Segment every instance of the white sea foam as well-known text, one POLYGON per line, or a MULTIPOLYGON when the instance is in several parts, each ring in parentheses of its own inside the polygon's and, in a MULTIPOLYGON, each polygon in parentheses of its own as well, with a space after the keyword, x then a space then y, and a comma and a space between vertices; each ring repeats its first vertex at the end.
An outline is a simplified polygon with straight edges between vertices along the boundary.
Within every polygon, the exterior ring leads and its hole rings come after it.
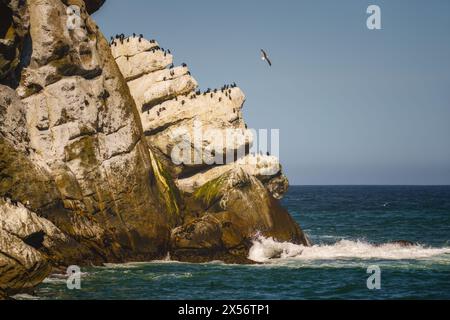
POLYGON ((275 241, 271 238, 267 238, 260 236, 254 240, 249 253, 249 259, 259 262, 274 262, 282 260, 301 260, 305 261, 322 260, 335 260, 358 259, 371 260, 369 259, 392 260, 411 260, 432 258, 441 255, 450 254, 450 247, 438 248, 425 247, 421 245, 417 245, 405 247, 394 243, 390 244, 374 245, 367 242, 361 241, 341 240, 331 245, 314 245, 310 247, 284 242, 284 243, 275 241))
MULTIPOLYGON (((57 274, 55 273, 50 275, 42 281, 42 283, 49 284, 63 284, 67 283, 68 275, 66 274, 57 274)), ((86 272, 81 272, 80 275, 82 278, 87 276, 91 274, 86 272)))
POLYGON ((128 269, 139 268, 148 264, 150 263, 148 262, 129 262, 125 263, 104 263, 103 266, 104 268, 109 269, 128 269))
POLYGON ((50 276, 43 280, 43 283, 48 284, 54 284, 65 283, 67 282, 67 278, 66 277, 62 278, 58 277, 50 276))
POLYGON ((176 273, 158 274, 151 274, 146 277, 150 279, 151 280, 157 280, 171 278, 181 279, 186 278, 191 278, 193 273, 187 272, 184 273, 176 273))
POLYGON ((12 298, 16 300, 40 300, 40 298, 29 294, 16 294, 18 295, 14 295, 12 298))

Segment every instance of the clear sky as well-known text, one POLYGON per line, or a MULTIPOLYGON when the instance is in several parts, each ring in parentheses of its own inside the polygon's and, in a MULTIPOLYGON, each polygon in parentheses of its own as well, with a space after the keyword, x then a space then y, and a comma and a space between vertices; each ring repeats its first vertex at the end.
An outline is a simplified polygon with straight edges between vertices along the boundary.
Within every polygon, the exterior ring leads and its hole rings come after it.
POLYGON ((151 0, 107 0, 104 6, 94 17, 107 37, 119 33, 143 33, 146 38, 156 38, 162 47, 171 49, 177 64, 186 62, 202 88, 221 86, 235 81, 245 92, 247 99, 244 109, 244 117, 251 128, 280 128, 281 160, 291 184, 450 184, 450 0, 414 0, 379 1, 353 0, 290 0, 265 1, 261 0, 151 0), (371 4, 380 5, 382 14, 382 30, 369 31, 366 26, 366 9, 371 4), (273 63, 272 69, 260 60, 260 48, 266 49, 273 63))

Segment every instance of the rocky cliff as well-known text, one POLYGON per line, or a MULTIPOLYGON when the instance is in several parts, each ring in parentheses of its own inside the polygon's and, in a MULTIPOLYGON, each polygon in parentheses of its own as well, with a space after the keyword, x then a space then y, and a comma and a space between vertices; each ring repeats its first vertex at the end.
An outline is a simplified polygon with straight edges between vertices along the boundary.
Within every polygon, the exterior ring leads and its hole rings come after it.
POLYGON ((250 240, 258 231, 268 236, 272 236, 282 241, 306 242, 304 235, 289 215, 276 200, 282 197, 288 186, 287 178, 282 174, 281 166, 277 158, 267 155, 249 155, 249 147, 253 141, 253 135, 245 123, 242 114, 245 98, 244 93, 234 84, 215 89, 200 91, 186 64, 177 67, 173 65, 173 57, 170 51, 162 49, 156 40, 148 40, 138 36, 122 37, 111 42, 112 53, 126 81, 139 111, 144 133, 152 155, 158 160, 182 194, 180 206, 184 207, 181 224, 171 231, 171 255, 177 259, 195 261, 218 259, 233 261, 245 261, 250 240), (180 145, 187 145, 189 155, 177 158, 174 149, 180 145), (199 140, 196 144, 191 140, 199 130, 199 140), (224 160, 218 165, 215 159, 224 160), (195 162, 196 158, 203 160, 195 162))
POLYGON ((245 98, 243 92, 235 85, 200 92, 186 65, 174 67, 171 53, 162 49, 156 41, 137 37, 121 37, 108 44, 89 14, 98 9, 104 1, 60 0, 0 0, 0 233, 0 297, 33 288, 55 267, 157 259, 170 254, 173 258, 191 261, 205 261, 216 259, 246 263, 250 241, 258 232, 280 240, 306 244, 306 238, 298 226, 278 202, 288 185, 276 157, 248 154, 253 138, 241 116, 245 98), (191 144, 187 137, 194 134, 199 122, 204 134, 199 144, 191 144), (221 145, 216 136, 207 132, 231 132, 231 138, 221 145), (191 156, 173 157, 178 145, 187 145, 191 156), (213 159, 227 158, 231 154, 237 155, 233 161, 218 165, 213 159), (78 13, 72 11, 71 4, 80 9, 78 13))

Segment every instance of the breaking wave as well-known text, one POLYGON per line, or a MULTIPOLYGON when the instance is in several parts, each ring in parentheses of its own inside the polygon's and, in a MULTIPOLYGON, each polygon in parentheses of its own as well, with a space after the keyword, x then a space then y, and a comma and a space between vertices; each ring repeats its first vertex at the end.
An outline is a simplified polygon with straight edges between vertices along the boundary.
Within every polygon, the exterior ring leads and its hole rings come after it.
POLYGON ((40 300, 40 298, 36 296, 28 294, 18 294, 11 297, 15 300, 40 300))
POLYGON ((446 254, 450 254, 450 247, 438 248, 427 247, 420 245, 404 246, 394 243, 388 243, 379 245, 375 245, 364 241, 341 240, 331 245, 314 245, 309 247, 286 242, 278 242, 271 238, 266 238, 259 235, 254 241, 249 253, 249 259, 258 262, 274 262, 282 260, 301 260, 305 261, 322 260, 336 260, 357 259, 368 260, 372 259, 387 260, 408 260, 427 259, 446 254))

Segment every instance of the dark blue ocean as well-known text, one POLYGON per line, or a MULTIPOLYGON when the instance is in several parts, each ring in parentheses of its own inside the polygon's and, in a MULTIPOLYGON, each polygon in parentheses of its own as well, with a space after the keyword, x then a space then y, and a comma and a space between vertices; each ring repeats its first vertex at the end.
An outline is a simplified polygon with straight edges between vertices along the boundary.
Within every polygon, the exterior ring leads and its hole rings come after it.
POLYGON ((205 264, 192 264, 164 261, 145 263, 134 263, 82 269, 81 290, 68 290, 63 276, 54 275, 45 280, 33 296, 25 296, 21 298, 52 299, 450 299, 450 187, 394 186, 293 186, 283 200, 283 204, 299 223, 315 245, 309 248, 262 238, 256 240, 249 257, 264 264, 247 266, 223 264, 219 261, 205 264), (369 290, 366 283, 368 266, 377 266, 381 269, 380 290, 369 290), (401 239, 408 240, 418 244, 412 247, 402 247, 388 242, 401 239), (274 252, 282 253, 280 259, 269 259, 274 252))

